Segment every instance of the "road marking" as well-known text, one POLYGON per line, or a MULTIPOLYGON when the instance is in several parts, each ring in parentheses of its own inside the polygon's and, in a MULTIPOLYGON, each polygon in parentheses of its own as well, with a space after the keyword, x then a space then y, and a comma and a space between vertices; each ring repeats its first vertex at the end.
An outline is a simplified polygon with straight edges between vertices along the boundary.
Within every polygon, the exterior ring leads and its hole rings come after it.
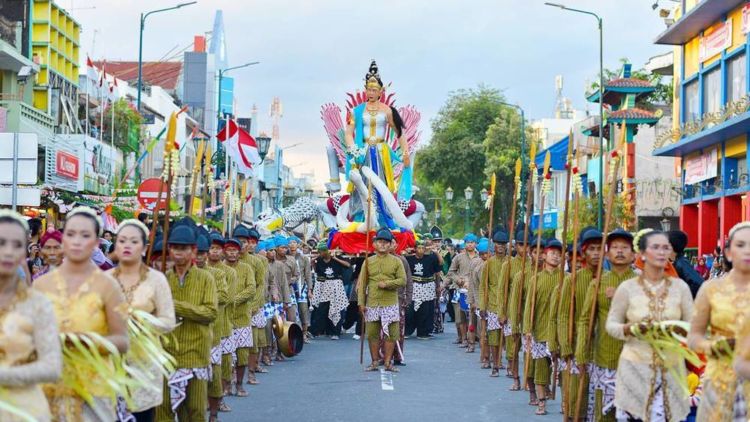
POLYGON ((394 389, 392 373, 384 370, 385 369, 380 369, 381 387, 382 390, 387 391, 393 391, 394 389))

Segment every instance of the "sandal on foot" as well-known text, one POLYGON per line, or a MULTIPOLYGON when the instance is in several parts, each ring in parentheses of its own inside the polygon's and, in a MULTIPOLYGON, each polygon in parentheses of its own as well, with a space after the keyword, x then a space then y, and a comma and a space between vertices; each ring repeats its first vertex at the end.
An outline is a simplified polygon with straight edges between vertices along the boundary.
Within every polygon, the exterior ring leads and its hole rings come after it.
POLYGON ((490 369, 491 367, 492 366, 488 363, 490 362, 482 362, 481 367, 481 369, 490 369))
POLYGON ((475 349, 476 348, 472 345, 469 345, 466 350, 465 353, 474 353, 475 349))
POLYGON ((267 373, 270 372, 266 369, 259 366, 253 371, 256 373, 267 373))
POLYGON ((515 379, 514 383, 509 389, 509 391, 519 391, 521 390, 520 381, 517 379, 515 379))
POLYGON ((248 385, 258 385, 260 384, 257 380, 253 378, 254 379, 248 379, 247 382, 248 385))
POLYGON ((235 396, 240 397, 246 397, 249 395, 245 390, 240 387, 236 391, 235 396))
POLYGON ((219 405, 219 412, 231 412, 232 409, 224 402, 222 401, 219 405))
POLYGON ((538 409, 536 410, 535 415, 547 415, 548 413, 546 409, 546 406, 545 399, 542 399, 538 400, 538 409))
POLYGON ((384 369, 385 371, 394 373, 398 373, 399 371, 399 369, 392 365, 388 366, 385 366, 384 369))
POLYGON ((365 371, 368 372, 372 372, 377 371, 379 370, 379 366, 377 362, 373 362, 372 364, 365 368, 365 371))
POLYGON ((491 377, 499 377, 499 369, 497 368, 493 368, 491 373, 490 376, 491 377))
POLYGON ((533 398, 529 400, 528 405, 531 406, 539 406, 540 401, 537 398, 533 398))

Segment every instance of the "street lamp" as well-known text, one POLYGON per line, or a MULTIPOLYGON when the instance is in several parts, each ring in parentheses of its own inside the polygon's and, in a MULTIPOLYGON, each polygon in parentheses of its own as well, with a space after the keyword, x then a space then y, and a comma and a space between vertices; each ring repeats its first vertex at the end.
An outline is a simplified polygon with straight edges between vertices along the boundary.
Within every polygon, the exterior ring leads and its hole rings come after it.
POLYGON ((480 192, 480 196, 482 200, 482 202, 486 202, 489 196, 489 193, 486 188, 483 188, 480 192))
POLYGON ((464 191, 465 201, 466 199, 465 210, 465 228, 464 232, 467 233, 469 232, 469 227, 470 211, 471 213, 470 207, 470 203, 473 196, 473 190, 471 187, 467 187, 464 191))
POLYGON ((663 232, 669 232, 671 229, 671 222, 668 218, 664 217, 660 222, 661 228, 663 232))
POLYGON ((448 187, 445 192, 445 196, 447 201, 452 201, 453 199, 454 192, 452 188, 450 187, 448 187))
POLYGON ((263 162, 268 152, 271 142, 271 138, 267 136, 259 136, 255 138, 255 139, 258 146, 258 150, 260 158, 262 163, 263 162))
POLYGON ((145 13, 141 13, 140 18, 139 54, 138 64, 137 109, 140 114, 141 108, 142 77, 142 61, 143 39, 143 35, 146 19, 149 15, 161 12, 177 9, 197 3, 197 1, 192 1, 190 2, 180 3, 175 6, 151 11, 145 13))
MULTIPOLYGON (((524 172, 526 168, 526 155, 525 150, 526 146, 525 125, 525 114, 523 109, 518 105, 500 101, 500 104, 516 109, 520 114, 521 148, 520 154, 522 165, 520 179, 524 181, 524 172)), ((519 203, 521 206, 519 214, 519 218, 523 218, 526 191, 524 182, 521 184, 519 203)))
POLYGON ((599 87, 599 115, 600 119, 599 126, 599 176, 598 199, 598 208, 597 225, 599 230, 602 230, 604 206, 603 205, 603 157, 604 153, 603 138, 603 92, 604 86, 603 63, 603 19, 596 14, 592 12, 580 9, 570 8, 562 4, 557 3, 545 2, 546 5, 573 12, 585 14, 592 16, 597 20, 599 32, 599 66, 600 70, 599 87))
POLYGON ((217 108, 218 112, 218 117, 220 120, 223 116, 221 107, 222 91, 221 87, 224 74, 229 71, 247 67, 254 65, 260 64, 259 60, 254 62, 249 62, 244 64, 223 69, 220 69, 218 75, 218 104, 217 108))

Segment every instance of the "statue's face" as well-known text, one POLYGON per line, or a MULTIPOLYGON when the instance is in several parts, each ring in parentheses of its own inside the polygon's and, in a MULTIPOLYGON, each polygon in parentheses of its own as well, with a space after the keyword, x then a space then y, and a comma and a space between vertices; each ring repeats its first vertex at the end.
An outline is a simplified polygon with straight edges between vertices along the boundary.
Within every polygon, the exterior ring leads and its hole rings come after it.
POLYGON ((371 87, 367 87, 366 89, 366 93, 368 100, 369 101, 374 102, 379 100, 381 96, 382 90, 382 88, 371 87))

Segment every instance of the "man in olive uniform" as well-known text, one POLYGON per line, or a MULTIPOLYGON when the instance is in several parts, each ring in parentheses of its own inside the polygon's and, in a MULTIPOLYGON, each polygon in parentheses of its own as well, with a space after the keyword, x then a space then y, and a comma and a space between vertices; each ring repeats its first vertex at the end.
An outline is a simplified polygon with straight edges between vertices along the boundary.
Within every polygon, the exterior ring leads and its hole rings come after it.
MULTIPOLYGON (((579 379, 578 363, 573 357, 578 335, 584 335, 575 330, 575 323, 582 314, 586 292, 591 288, 602 253, 602 233, 592 227, 580 233, 578 243, 578 256, 581 261, 581 268, 576 271, 574 281, 571 273, 564 280, 560 298, 558 312, 557 334, 559 346, 559 353, 563 370, 563 400, 562 405, 567 418, 571 420, 575 417, 571 411, 576 404, 579 379)), ((582 397, 582 408, 586 410, 588 392, 584 390, 584 397, 582 397)), ((570 267, 575 267, 576 263, 572 263, 570 267)))
POLYGON ((296 288, 296 294, 297 304, 304 336, 305 343, 309 343, 310 337, 309 329, 311 316, 309 309, 308 298, 313 289, 310 259, 304 255, 300 248, 301 240, 295 236, 289 237, 289 255, 295 259, 299 276, 296 288))
MULTIPOLYGON (((267 269, 265 261, 254 253, 260 238, 259 234, 255 229, 249 228, 240 223, 234 230, 234 237, 238 239, 242 246, 239 258, 239 261, 250 266, 252 270, 255 294, 247 301, 247 312, 253 317, 256 313, 261 301, 258 296, 265 290, 265 273, 267 269)), ((254 371, 258 366, 258 348, 252 345, 248 350, 247 355, 248 355, 247 364, 250 369, 248 372, 248 383, 252 384, 256 384, 254 371)), ((258 338, 259 330, 254 330, 250 327, 253 344, 257 340, 263 341, 263 337, 258 338)), ((260 322, 257 318, 255 322, 260 322)))
POLYGON ((226 317, 225 308, 230 300, 226 280, 226 276, 225 272, 217 267, 208 266, 208 256, 210 247, 207 232, 198 236, 197 247, 197 253, 195 263, 196 267, 205 270, 211 274, 216 286, 218 303, 217 312, 217 319, 211 324, 213 337, 211 344, 211 353, 212 379, 208 382, 209 422, 218 421, 218 416, 219 406, 222 400, 224 391, 221 379, 222 371, 222 358, 221 339, 226 327, 226 317))
POLYGON ((211 324, 217 319, 218 309, 216 286, 209 273, 194 266, 193 261, 196 255, 196 234, 193 228, 182 224, 171 230, 168 240, 168 250, 175 267, 165 274, 171 290, 178 324, 172 334, 174 339, 164 345, 165 350, 176 359, 176 370, 165 382, 163 401, 156 411, 156 420, 160 422, 174 422, 176 413, 179 420, 202 422, 206 420, 207 398, 207 383, 211 378, 211 362, 210 355, 212 339, 211 324))
POLYGON ((280 262, 284 267, 285 278, 288 284, 290 306, 287 311, 287 316, 289 321, 295 322, 299 316, 297 302, 297 290, 299 275, 296 259, 289 255, 289 245, 288 238, 279 235, 275 237, 276 253, 276 261, 280 262))
MULTIPOLYGON (((597 297, 594 297, 594 289, 587 290, 581 315, 578 321, 578 332, 575 357, 579 365, 579 371, 583 372, 583 365, 590 363, 591 372, 588 384, 589 411, 587 418, 592 421, 616 421, 616 410, 614 406, 614 389, 619 358, 624 342, 609 335, 606 330, 606 321, 615 291, 621 283, 636 276, 632 266, 635 256, 633 249, 633 235, 622 229, 616 229, 606 236, 606 255, 612 269, 602 276, 597 297), (596 301, 594 320, 593 338, 588 338, 588 326, 593 302, 596 301)), ((580 414, 585 414, 586 408, 581 407, 580 414)))
POLYGON ((508 367, 507 376, 511 378, 519 379, 519 375, 516 372, 517 367, 516 356, 516 341, 510 320, 510 300, 513 293, 513 288, 511 285, 516 275, 520 273, 523 265, 525 265, 527 271, 531 266, 531 262, 527 255, 527 246, 524 242, 523 232, 519 231, 515 236, 515 245, 516 255, 505 259, 500 270, 500 283, 499 288, 500 292, 499 309, 499 317, 505 339, 505 350, 508 362, 508 367))
POLYGON ((232 320, 233 330, 232 335, 236 350, 236 360, 235 396, 244 397, 248 395, 243 386, 243 382, 245 371, 248 365, 249 352, 253 344, 253 337, 250 325, 249 302, 255 293, 254 273, 252 268, 239 260, 242 246, 238 239, 226 239, 224 250, 227 265, 237 272, 237 282, 236 295, 232 298, 233 308, 232 320))
POLYGON ((390 253, 391 244, 393 236, 389 229, 381 228, 375 236, 374 246, 376 254, 368 258, 360 272, 358 283, 358 300, 360 313, 364 315, 366 333, 373 363, 365 370, 377 372, 379 364, 379 341, 382 332, 385 338, 384 345, 385 371, 398 372, 391 362, 394 354, 395 342, 400 338, 399 323, 399 307, 398 288, 406 286, 406 275, 403 263, 400 259, 390 253))
MULTIPOLYGON (((499 377, 499 371, 502 367, 501 354, 501 346, 502 327, 500 315, 502 293, 501 289, 502 281, 501 275, 502 267, 506 260, 505 255, 505 246, 508 242, 508 237, 506 233, 498 230, 493 237, 495 253, 492 257, 488 259, 483 267, 480 277, 479 300, 479 310, 484 330, 487 334, 487 341, 490 354, 492 358, 492 366, 491 377, 499 377)), ((488 363, 482 367, 486 368, 491 365, 488 363)))
POLYGON ((556 239, 551 239, 546 242, 543 254, 543 267, 532 279, 525 298, 523 326, 522 331, 525 337, 526 347, 526 357, 534 360, 524 363, 528 367, 533 364, 533 382, 530 387, 535 386, 538 407, 535 415, 547 415, 546 405, 548 386, 551 380, 551 358, 550 345, 553 340, 550 328, 555 326, 550 322, 555 316, 553 293, 561 278, 562 243, 556 239))
MULTIPOLYGON (((511 326, 511 331, 514 338, 514 365, 513 369, 514 383, 509 391, 520 391, 522 388, 520 381, 522 369, 519 364, 521 360, 521 349, 522 343, 521 339, 523 316, 523 312, 525 299, 530 287, 530 281, 534 274, 534 269, 541 269, 544 263, 542 249, 536 247, 536 243, 531 243, 529 257, 526 259, 527 265, 525 269, 522 265, 519 271, 513 275, 513 279, 510 286, 510 296, 508 308, 508 321, 511 326)), ((524 381, 529 383, 533 383, 533 366, 531 366, 529 373, 525 374, 527 377, 524 381)), ((530 403, 536 404, 536 393, 532 387, 530 390, 530 403)))
MULTIPOLYGON (((455 289, 468 291, 471 273, 475 262, 481 259, 476 251, 477 238, 476 235, 469 233, 464 238, 465 246, 465 250, 454 257, 451 262, 450 267, 446 276, 446 282, 455 289)), ((475 339, 473 334, 467 336, 468 328, 468 312, 462 310, 457 300, 454 304, 455 321, 458 334, 458 339, 456 343, 461 347, 466 347, 469 351, 473 351, 475 339)))
POLYGON ((490 256, 490 242, 488 238, 481 237, 477 245, 477 251, 481 259, 474 261, 469 286, 470 286, 468 296, 470 307, 470 318, 469 335, 475 335, 479 337, 480 345, 480 362, 483 369, 489 368, 489 355, 486 338, 486 327, 481 317, 482 315, 479 309, 480 292, 481 284, 481 275, 485 265, 490 256))
MULTIPOLYGON (((216 268, 224 272, 226 280, 227 290, 227 301, 224 305, 223 316, 220 314, 217 320, 219 327, 221 355, 221 375, 223 394, 225 396, 231 394, 231 377, 233 369, 233 361, 232 356, 237 352, 233 341, 232 334, 233 329, 232 318, 234 311, 234 304, 233 299, 236 295, 237 287, 237 275, 236 270, 223 263, 225 239, 218 233, 212 233, 210 237, 210 243, 208 255, 208 265, 212 268, 216 268)), ((219 405, 219 410, 223 412, 231 411, 231 408, 222 400, 219 405)))

